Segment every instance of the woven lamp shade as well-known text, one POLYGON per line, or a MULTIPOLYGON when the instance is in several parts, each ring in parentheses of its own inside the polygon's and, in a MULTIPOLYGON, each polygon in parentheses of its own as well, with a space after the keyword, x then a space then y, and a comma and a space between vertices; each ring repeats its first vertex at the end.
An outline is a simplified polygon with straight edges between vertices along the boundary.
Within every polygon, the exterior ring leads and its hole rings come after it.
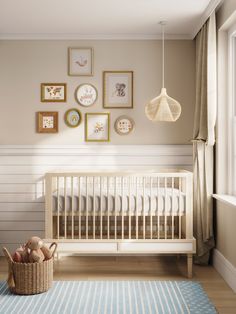
POLYGON ((180 117, 181 113, 181 106, 177 101, 172 98, 168 96, 165 88, 162 88, 161 93, 159 96, 151 100, 145 107, 145 113, 148 119, 155 122, 157 121, 174 122, 180 117))

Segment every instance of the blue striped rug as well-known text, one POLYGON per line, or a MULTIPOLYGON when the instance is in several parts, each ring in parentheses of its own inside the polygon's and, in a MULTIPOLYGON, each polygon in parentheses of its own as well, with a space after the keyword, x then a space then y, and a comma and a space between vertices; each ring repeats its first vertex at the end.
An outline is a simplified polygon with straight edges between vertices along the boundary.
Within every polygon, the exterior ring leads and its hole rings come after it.
POLYGON ((52 313, 68 314, 81 313, 87 314, 92 313, 111 314, 122 313, 129 314, 134 313, 147 314, 151 313, 174 314, 189 313, 198 314, 208 314, 217 313, 214 307, 199 283, 188 281, 57 281, 49 291, 45 293, 31 296, 19 296, 10 294, 5 282, 0 282, 0 313, 12 314, 19 313, 35 314, 52 313))

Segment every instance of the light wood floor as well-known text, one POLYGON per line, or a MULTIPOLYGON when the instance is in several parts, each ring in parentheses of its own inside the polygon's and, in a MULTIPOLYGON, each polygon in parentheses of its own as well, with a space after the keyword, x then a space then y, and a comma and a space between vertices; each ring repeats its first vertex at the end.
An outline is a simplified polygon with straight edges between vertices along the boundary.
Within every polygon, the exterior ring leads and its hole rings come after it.
MULTIPOLYGON (((160 257, 152 256, 145 257, 141 256, 106 256, 100 257, 96 256, 84 257, 62 257, 59 261, 55 261, 54 271, 54 280, 140 280, 187 280, 186 275, 186 263, 183 257, 177 261, 177 257, 163 256, 160 257)), ((195 265, 193 270, 194 274, 193 280, 200 282, 220 314, 236 314, 236 296, 212 266, 204 267, 195 265)), ((0 280, 6 279, 7 275, 7 264, 4 258, 0 258, 0 280)))

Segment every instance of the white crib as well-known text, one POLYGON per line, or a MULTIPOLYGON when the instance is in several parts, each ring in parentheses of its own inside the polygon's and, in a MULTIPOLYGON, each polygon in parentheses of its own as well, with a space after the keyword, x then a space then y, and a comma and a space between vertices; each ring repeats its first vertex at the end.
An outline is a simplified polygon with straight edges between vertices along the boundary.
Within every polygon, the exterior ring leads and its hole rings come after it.
POLYGON ((195 251, 195 240, 193 236, 192 173, 186 171, 166 172, 148 172, 142 173, 122 172, 96 172, 46 173, 46 242, 58 241, 58 252, 84 254, 187 254, 188 277, 192 277, 192 255, 195 251))

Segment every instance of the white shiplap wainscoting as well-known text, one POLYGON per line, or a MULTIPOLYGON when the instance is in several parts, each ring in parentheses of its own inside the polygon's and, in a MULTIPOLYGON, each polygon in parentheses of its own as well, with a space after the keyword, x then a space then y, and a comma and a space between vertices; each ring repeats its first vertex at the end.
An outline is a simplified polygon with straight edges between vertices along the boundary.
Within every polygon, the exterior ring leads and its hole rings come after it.
POLYGON ((141 171, 146 169, 150 170, 171 169, 181 169, 192 170, 192 145, 83 145, 65 146, 47 146, 37 145, 33 146, 11 145, 0 145, 0 246, 7 246, 11 251, 34 234, 44 238, 44 174, 50 171, 57 171, 112 170, 116 171, 128 169, 129 170, 141 171))

